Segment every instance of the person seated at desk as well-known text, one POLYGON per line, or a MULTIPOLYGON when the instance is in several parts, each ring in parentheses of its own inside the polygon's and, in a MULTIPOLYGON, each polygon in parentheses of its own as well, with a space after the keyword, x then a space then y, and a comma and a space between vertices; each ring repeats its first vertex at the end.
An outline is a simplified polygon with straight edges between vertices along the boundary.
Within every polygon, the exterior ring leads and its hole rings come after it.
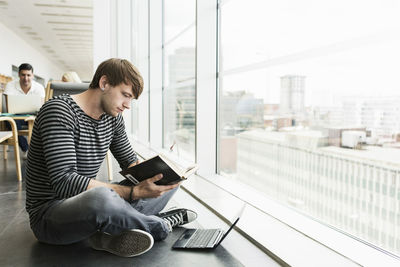
MULTIPOLYGON (((33 68, 29 63, 24 63, 19 66, 19 70, 18 74, 19 78, 8 83, 7 84, 4 93, 6 95, 40 95, 44 100, 45 94, 44 87, 40 84, 33 80, 34 75, 33 74, 33 68)), ((18 136, 18 140, 22 153, 21 152, 22 158, 26 159, 27 150, 29 146, 27 140, 24 136, 18 136)), ((28 124, 24 120, 16 120, 17 129, 20 130, 28 124)), ((11 127, 8 123, 7 128, 11 130, 11 127)))

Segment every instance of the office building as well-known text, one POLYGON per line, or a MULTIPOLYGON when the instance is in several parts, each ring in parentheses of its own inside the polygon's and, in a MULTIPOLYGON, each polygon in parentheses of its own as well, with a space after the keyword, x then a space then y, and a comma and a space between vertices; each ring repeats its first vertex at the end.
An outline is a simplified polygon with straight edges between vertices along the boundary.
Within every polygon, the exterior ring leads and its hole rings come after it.
POLYGON ((280 109, 281 113, 300 114, 304 112, 305 104, 304 100, 305 88, 305 81, 306 77, 298 75, 286 75, 280 78, 281 82, 280 109))
POLYGON ((263 192, 267 195, 329 225, 334 225, 341 230, 373 243, 378 243, 383 247, 390 250, 398 250, 400 245, 400 239, 397 234, 400 229, 398 212, 399 202, 398 198, 400 171, 400 150, 395 148, 385 148, 373 146, 364 146, 362 150, 349 149, 327 145, 327 138, 312 132, 289 133, 275 132, 249 131, 238 135, 237 179, 263 192))

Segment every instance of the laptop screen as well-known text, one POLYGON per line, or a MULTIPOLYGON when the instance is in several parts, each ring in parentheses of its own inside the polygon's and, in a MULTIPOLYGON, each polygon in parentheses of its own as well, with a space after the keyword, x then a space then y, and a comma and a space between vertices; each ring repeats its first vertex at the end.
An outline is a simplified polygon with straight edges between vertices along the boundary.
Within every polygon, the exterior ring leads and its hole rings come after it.
POLYGON ((230 227, 225 233, 221 239, 218 243, 217 246, 222 242, 229 233, 234 227, 237 223, 242 215, 245 209, 247 204, 245 202, 242 207, 239 211, 236 217, 236 219, 232 224, 230 227))
POLYGON ((41 96, 35 95, 8 95, 7 98, 8 113, 17 114, 34 114, 39 110, 42 105, 43 100, 41 96))
POLYGON ((224 234, 216 246, 220 245, 220 244, 225 238, 234 227, 237 223, 239 221, 240 217, 238 217, 230 227, 224 234))

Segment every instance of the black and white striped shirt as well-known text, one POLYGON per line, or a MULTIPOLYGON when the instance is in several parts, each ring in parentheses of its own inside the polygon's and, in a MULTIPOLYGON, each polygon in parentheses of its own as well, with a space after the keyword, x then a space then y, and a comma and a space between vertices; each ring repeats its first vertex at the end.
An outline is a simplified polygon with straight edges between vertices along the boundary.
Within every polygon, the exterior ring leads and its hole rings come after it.
POLYGON ((35 225, 39 219, 37 215, 39 210, 45 205, 50 205, 55 200, 65 199, 76 195, 86 190, 90 180, 95 177, 109 148, 123 170, 138 159, 133 151, 126 134, 123 118, 120 113, 116 118, 104 113, 98 121, 86 115, 83 111, 69 95, 63 95, 54 98, 45 103, 38 114, 34 124, 28 157, 26 172, 26 208, 29 214, 31 227, 35 225))

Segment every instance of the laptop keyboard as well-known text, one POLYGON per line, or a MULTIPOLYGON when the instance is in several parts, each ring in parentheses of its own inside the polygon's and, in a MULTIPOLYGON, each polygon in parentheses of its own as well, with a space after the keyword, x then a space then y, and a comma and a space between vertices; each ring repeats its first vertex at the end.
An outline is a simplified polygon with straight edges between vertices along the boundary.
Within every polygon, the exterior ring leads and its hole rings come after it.
POLYGON ((190 248, 197 248, 206 247, 211 243, 209 242, 214 242, 216 237, 218 236, 219 229, 197 229, 196 231, 185 246, 185 247, 190 248))

